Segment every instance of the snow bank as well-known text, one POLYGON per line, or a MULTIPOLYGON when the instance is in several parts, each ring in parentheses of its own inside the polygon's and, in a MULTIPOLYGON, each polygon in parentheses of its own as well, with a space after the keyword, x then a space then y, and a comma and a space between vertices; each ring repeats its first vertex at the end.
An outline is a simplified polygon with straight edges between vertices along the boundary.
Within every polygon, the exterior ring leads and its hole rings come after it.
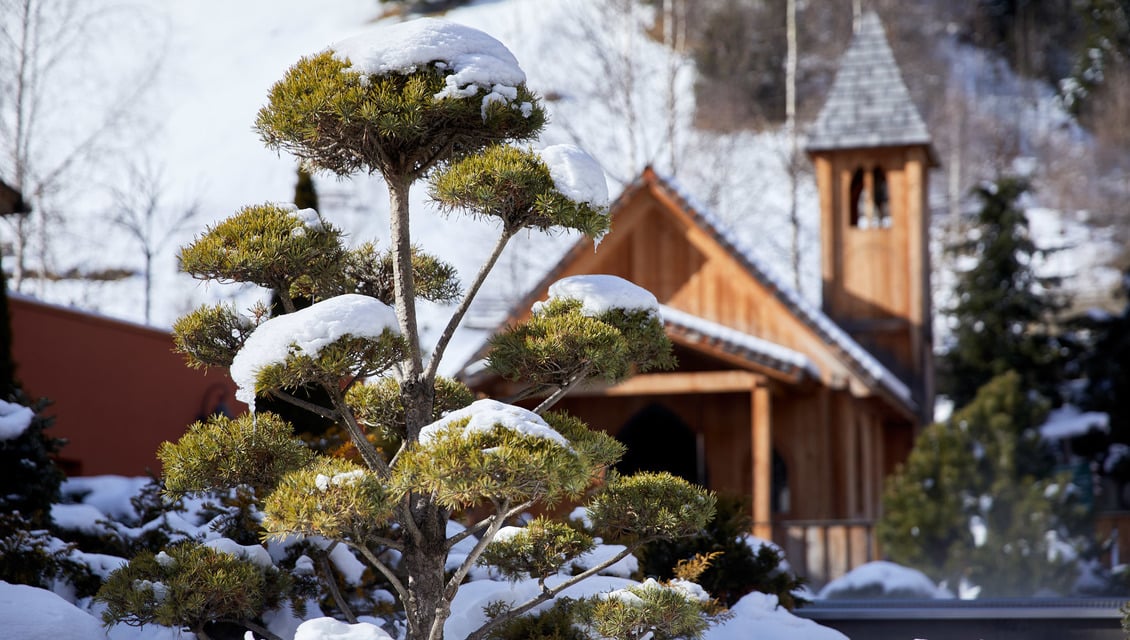
POLYGON ((811 620, 799 618, 780 606, 776 596, 753 591, 745 596, 731 608, 732 618, 708 630, 704 636, 704 640, 746 640, 753 638, 760 640, 848 640, 847 636, 833 629, 822 626, 811 620))
POLYGON ((453 423, 468 418, 469 420, 463 429, 463 433, 488 432, 496 427, 510 429, 525 435, 547 439, 571 450, 571 446, 566 438, 552 428, 537 414, 523 408, 489 399, 477 400, 467 407, 449 413, 441 419, 422 428, 419 438, 421 444, 427 446, 444 430, 449 428, 453 423))
MULTIPOLYGON (((512 53, 500 42, 486 33, 464 25, 433 18, 424 18, 382 26, 366 33, 331 45, 330 49, 338 59, 348 60, 355 71, 366 74, 410 73, 425 65, 437 63, 453 70, 445 79, 446 88, 434 95, 434 99, 474 97, 481 88, 489 91, 481 102, 485 119, 487 106, 494 102, 508 103, 517 98, 517 86, 525 82, 526 77, 512 53)), ((524 114, 529 115, 532 105, 526 103, 521 106, 524 114)))
POLYGON ((0 620, 2 624, 4 637, 22 640, 106 640, 107 636, 99 621, 50 591, 25 585, 16 585, 0 581, 0 620))
POLYGON ((16 438, 23 434, 30 425, 35 414, 29 407, 0 400, 0 441, 11 440, 16 438))
POLYGON ((130 499, 139 494, 144 487, 150 483, 151 479, 144 477, 129 477, 113 475, 102 475, 100 476, 76 477, 67 478, 62 485, 61 492, 65 499, 92 506, 109 518, 118 521, 131 521, 139 517, 130 499))
POLYGON ((319 351, 335 341, 347 335, 363 338, 377 338, 386 330, 398 332, 396 315, 390 306, 374 298, 357 294, 346 294, 319 302, 305 309, 269 319, 258 326, 235 357, 230 369, 231 377, 238 387, 236 397, 254 410, 256 378, 261 370, 269 365, 282 364, 290 354, 316 356, 319 351))
POLYGON ((942 599, 953 599, 953 594, 937 586, 928 576, 917 570, 887 561, 874 561, 860 566, 826 585, 819 592, 817 599, 851 598, 855 595, 865 593, 870 597, 880 594, 889 597, 916 597, 942 599))
POLYGON ((538 314, 549 301, 556 299, 573 299, 582 302, 581 312, 585 315, 592 317, 598 316, 617 308, 632 311, 648 311, 659 316, 659 303, 652 293, 625 279, 611 275, 597 274, 571 276, 557 281, 548 288, 548 301, 535 303, 532 308, 533 313, 538 314))
POLYGON ((392 636, 373 624, 365 622, 350 624, 327 617, 323 617, 306 621, 299 625, 294 636, 294 640, 393 640, 392 636))
POLYGON ((546 147, 538 152, 541 159, 548 167, 556 188, 563 195, 573 201, 599 207, 607 206, 610 200, 604 172, 595 159, 579 147, 569 144, 560 144, 546 147))

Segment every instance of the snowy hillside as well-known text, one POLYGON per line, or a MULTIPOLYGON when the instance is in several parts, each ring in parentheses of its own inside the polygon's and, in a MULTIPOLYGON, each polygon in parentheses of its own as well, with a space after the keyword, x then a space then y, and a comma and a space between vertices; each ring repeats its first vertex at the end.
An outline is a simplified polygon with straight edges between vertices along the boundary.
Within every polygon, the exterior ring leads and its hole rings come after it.
MULTIPOLYGON (((504 2, 482 2, 448 13, 446 18, 486 30, 511 48, 524 68, 530 86, 546 97, 552 121, 539 144, 577 142, 597 158, 608 173, 613 195, 648 163, 677 176, 687 189, 710 204, 721 204, 723 219, 756 221, 757 235, 771 240, 762 247, 770 254, 787 245, 783 228, 778 241, 771 232, 786 207, 785 193, 771 187, 784 181, 778 150, 784 143, 773 136, 735 136, 724 139, 694 133, 689 125, 693 104, 691 64, 644 36, 645 9, 631 15, 605 14, 593 0, 508 0, 504 2), (609 65, 633 65, 631 85, 610 81, 609 65), (728 202, 757 203, 730 210, 728 202)), ((159 129, 136 154, 154 159, 167 178, 166 203, 198 202, 201 215, 158 255, 153 323, 163 327, 202 300, 233 296, 235 289, 202 288, 175 270, 174 251, 207 223, 223 218, 248 204, 292 199, 296 162, 266 150, 250 127, 270 87, 296 59, 365 29, 378 11, 370 0, 341 0, 331 12, 313 3, 297 1, 223 3, 212 1, 184 4, 146 0, 150 20, 167 27, 167 54, 154 99, 162 116, 159 129)), ((364 177, 344 182, 322 176, 317 182, 323 213, 358 242, 387 236, 387 196, 379 180, 364 177)), ((84 228, 58 235, 55 255, 61 266, 138 266, 139 253, 92 200, 87 201, 88 215, 76 224, 84 228), (96 247, 85 241, 94 226, 104 241, 96 247)), ((421 245, 453 262, 465 275, 477 268, 496 232, 488 226, 455 217, 445 221, 420 208, 413 227, 421 245)), ((502 306, 521 293, 573 239, 529 237, 506 254, 485 295, 502 306)), ((52 283, 34 292, 52 301, 75 304, 117 317, 142 319, 140 277, 113 284, 52 283)), ((802 212, 814 212, 814 189, 810 183, 803 190, 802 212)), ((808 293, 815 291, 814 270, 809 272, 808 293)), ((416 187, 416 198, 424 205, 423 188, 416 187)), ((255 296, 245 294, 238 299, 245 305, 255 296)))
MULTIPOLYGON (((647 164, 652 164, 733 227, 734 235, 789 282, 788 179, 785 170, 787 139, 780 133, 709 134, 692 128, 694 67, 685 56, 674 54, 645 33, 655 19, 648 7, 619 10, 600 0, 482 0, 446 13, 446 18, 485 30, 511 48, 527 75, 529 86, 544 96, 551 120, 539 144, 577 143, 602 162, 613 196, 647 164)), ((384 5, 368 0, 338 0, 331 9, 302 0, 172 3, 161 0, 138 0, 141 18, 122 23, 122 39, 162 40, 161 50, 136 48, 125 55, 161 57, 161 71, 151 92, 153 130, 130 152, 101 159, 114 176, 140 160, 158 167, 165 179, 164 203, 170 208, 196 203, 200 213, 157 255, 152 323, 164 327, 201 302, 234 297, 244 307, 263 294, 234 287, 205 287, 176 272, 175 251, 205 226, 249 204, 292 199, 296 162, 265 149, 251 126, 269 88, 296 59, 360 32, 378 19, 384 5)), ((1085 154, 1086 137, 1067 124, 1047 92, 1009 78, 1006 69, 970 47, 947 43, 939 48, 953 70, 955 91, 971 123, 1021 114, 1032 139, 1069 148, 1072 156, 1085 154), (1011 99, 1003 87, 1015 87, 1011 99)), ((73 214, 52 240, 55 269, 141 267, 140 249, 120 228, 111 225, 105 184, 67 205, 73 214)), ((512 243, 486 287, 474 324, 488 325, 556 260, 574 238, 531 235, 512 243)), ((387 238, 387 193, 378 178, 361 177, 343 182, 323 175, 316 180, 323 213, 356 243, 387 238)), ((422 184, 414 192, 417 205, 413 228, 418 244, 454 263, 466 280, 478 267, 497 233, 490 225, 453 216, 447 220, 428 210, 422 184)), ((36 284, 23 290, 53 302, 72 304, 124 319, 143 320, 143 280, 138 276, 120 282, 95 284, 70 281, 36 284)), ((819 296, 817 201, 813 180, 805 174, 799 186, 797 209, 801 217, 802 294, 814 302, 819 296)), ((1087 246, 1089 229, 1049 211, 1039 229, 1072 228, 1074 246, 1087 246)), ((1093 264, 1095 253, 1084 249, 1057 253, 1056 268, 1093 264)), ((455 343, 444 368, 457 367, 476 337, 455 343)), ((937 176, 932 205, 939 212, 949 208, 943 176, 937 176)), ((443 311, 428 308, 423 314, 424 333, 435 330, 443 311)), ((933 132, 936 140, 961 133, 959 123, 933 132)))

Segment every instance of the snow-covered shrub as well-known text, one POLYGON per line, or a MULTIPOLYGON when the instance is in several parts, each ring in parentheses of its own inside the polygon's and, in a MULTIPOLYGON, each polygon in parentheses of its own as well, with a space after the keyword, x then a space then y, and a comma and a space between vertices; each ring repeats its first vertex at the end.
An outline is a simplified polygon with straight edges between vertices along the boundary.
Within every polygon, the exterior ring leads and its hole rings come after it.
POLYGON ((805 580, 797 576, 790 570, 779 547, 771 543, 749 538, 752 522, 744 507, 744 501, 737 498, 720 498, 714 518, 695 536, 673 541, 657 541, 644 546, 640 553, 640 570, 644 575, 664 579, 673 578, 676 564, 702 554, 717 554, 697 581, 714 596, 731 606, 752 590, 777 595, 782 606, 790 610, 808 603, 798 592, 803 586, 805 580))
POLYGON ((156 554, 144 553, 135 557, 124 567, 113 573, 99 593, 99 599, 107 605, 102 619, 107 623, 122 622, 132 625, 156 624, 187 629, 206 639, 208 626, 222 623, 234 623, 267 635, 254 621, 264 611, 278 606, 288 590, 290 577, 272 564, 269 557, 248 559, 197 543, 186 542, 156 554))

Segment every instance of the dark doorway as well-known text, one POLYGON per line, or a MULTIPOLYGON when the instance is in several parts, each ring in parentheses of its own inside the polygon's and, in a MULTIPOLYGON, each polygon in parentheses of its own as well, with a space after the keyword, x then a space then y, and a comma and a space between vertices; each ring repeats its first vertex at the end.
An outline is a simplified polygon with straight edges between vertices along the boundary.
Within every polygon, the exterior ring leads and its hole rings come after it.
POLYGON ((616 466, 617 471, 625 475, 641 471, 661 472, 665 471, 694 483, 706 485, 705 471, 700 463, 700 445, 695 432, 675 413, 661 404, 653 403, 643 408, 628 420, 615 436, 628 448, 626 454, 616 466))

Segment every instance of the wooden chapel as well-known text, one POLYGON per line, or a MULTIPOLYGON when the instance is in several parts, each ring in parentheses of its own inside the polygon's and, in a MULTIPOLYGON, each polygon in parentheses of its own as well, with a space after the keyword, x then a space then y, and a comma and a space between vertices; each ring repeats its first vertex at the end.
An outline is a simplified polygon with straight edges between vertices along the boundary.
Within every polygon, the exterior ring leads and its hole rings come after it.
MULTIPOLYGON (((904 460, 933 403, 926 198, 927 171, 934 161, 927 131, 909 98, 876 15, 866 14, 847 52, 826 104, 809 136, 808 150, 816 168, 822 224, 822 309, 808 302, 741 246, 713 215, 684 195, 676 184, 649 168, 623 191, 611 208, 612 229, 595 252, 591 240, 579 241, 511 313, 507 322, 521 321, 552 282, 570 275, 604 273, 629 279, 655 294, 679 363, 676 371, 641 374, 615 386, 591 384, 568 395, 557 407, 615 435, 629 447, 622 470, 666 470, 725 494, 741 496, 747 501, 757 536, 779 543, 796 569, 818 585, 878 556, 871 525, 879 515, 883 478, 904 460)), ((515 386, 483 370, 461 376, 472 388, 496 398, 513 394, 515 386)))

